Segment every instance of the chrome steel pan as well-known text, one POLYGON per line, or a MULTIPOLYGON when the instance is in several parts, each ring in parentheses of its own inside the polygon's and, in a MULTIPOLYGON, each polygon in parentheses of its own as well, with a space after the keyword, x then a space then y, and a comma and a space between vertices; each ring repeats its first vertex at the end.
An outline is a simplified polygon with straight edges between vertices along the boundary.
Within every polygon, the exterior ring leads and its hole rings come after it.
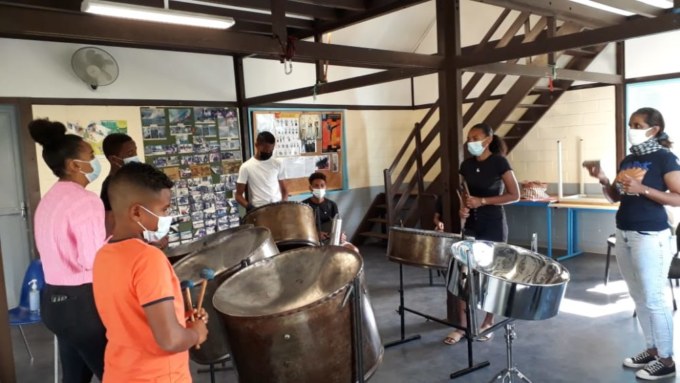
MULTIPOLYGON (((180 281, 185 280, 197 281, 201 276, 201 270, 209 268, 215 271, 215 279, 208 283, 203 305, 210 318, 208 325, 209 334, 207 340, 198 350, 191 348, 190 353, 191 359, 200 364, 210 364, 225 360, 229 353, 229 349, 224 328, 219 316, 212 305, 212 298, 219 285, 236 272, 251 263, 271 257, 279 253, 268 229, 264 228, 251 227, 224 235, 207 247, 184 258, 173 266, 180 281)), ((196 305, 200 289, 195 287, 192 291, 192 302, 196 305)))
POLYGON ((232 228, 211 234, 198 239, 190 243, 181 245, 171 248, 164 249, 164 252, 172 264, 173 264, 190 254, 199 251, 204 248, 213 244, 220 242, 223 237, 227 237, 233 233, 242 230, 254 227, 253 225, 246 224, 233 228, 232 228))
POLYGON ((299 248, 256 263, 236 273, 220 286, 213 299, 214 306, 222 314, 240 383, 297 383, 308 382, 345 383, 358 380, 353 370, 351 297, 346 296, 355 277, 362 277, 362 335, 364 376, 368 379, 378 367, 384 352, 363 277, 363 261, 357 253, 337 246, 299 248))
POLYGON ((476 296, 472 303, 477 308, 509 318, 528 320, 543 320, 557 315, 561 301, 565 293, 570 277, 568 270, 552 259, 520 247, 488 241, 462 241, 452 245, 452 256, 448 273, 447 288, 452 294, 467 300, 469 296, 465 284, 468 254, 473 272, 473 290, 476 296))
POLYGON ((391 227, 389 234, 387 255, 389 260, 399 263, 427 268, 446 269, 448 268, 451 255, 451 245, 461 240, 461 236, 457 234, 398 227, 391 227))
POLYGON ((270 229, 275 242, 281 251, 306 246, 319 246, 319 240, 314 211, 309 205, 298 202, 285 201, 270 204, 259 207, 252 210, 244 217, 244 222, 259 227, 266 227, 270 229))

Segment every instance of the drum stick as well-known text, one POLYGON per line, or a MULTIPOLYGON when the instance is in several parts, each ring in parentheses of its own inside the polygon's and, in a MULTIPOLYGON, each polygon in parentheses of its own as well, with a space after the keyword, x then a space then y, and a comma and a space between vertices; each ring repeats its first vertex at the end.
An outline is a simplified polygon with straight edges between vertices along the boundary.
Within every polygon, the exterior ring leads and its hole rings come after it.
MULTIPOLYGON (((457 194, 459 199, 460 207, 461 208, 465 207, 463 195, 460 189, 461 188, 457 189, 457 194)), ((461 235, 462 239, 465 239, 464 230, 466 219, 464 218, 460 218, 461 235)))
POLYGON ((184 293, 185 297, 185 306, 189 305, 188 306, 188 310, 191 314, 189 320, 194 322, 195 318, 193 311, 193 306, 191 296, 191 289, 194 285, 192 281, 182 281, 181 283, 181 287, 184 293))
POLYGON ((209 268, 205 268, 201 270, 201 276, 203 279, 201 283, 201 288, 198 299, 197 306, 197 311, 200 315, 202 308, 206 290, 208 281, 213 280, 215 276, 215 271, 209 268))

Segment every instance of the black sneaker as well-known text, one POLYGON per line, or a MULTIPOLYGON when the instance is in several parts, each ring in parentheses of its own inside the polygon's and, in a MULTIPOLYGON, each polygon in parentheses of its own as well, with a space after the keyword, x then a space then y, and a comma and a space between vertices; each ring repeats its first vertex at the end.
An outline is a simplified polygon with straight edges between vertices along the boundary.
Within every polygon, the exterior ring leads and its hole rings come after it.
POLYGON ((624 359, 623 364, 625 367, 634 368, 641 368, 646 366, 647 364, 656 360, 657 357, 650 355, 646 350, 632 357, 624 359))
POLYGON ((658 380, 667 378, 675 376, 676 369, 675 368, 675 363, 671 366, 667 366, 660 361, 656 360, 649 363, 642 369, 636 372, 636 377, 640 379, 647 380, 658 380))

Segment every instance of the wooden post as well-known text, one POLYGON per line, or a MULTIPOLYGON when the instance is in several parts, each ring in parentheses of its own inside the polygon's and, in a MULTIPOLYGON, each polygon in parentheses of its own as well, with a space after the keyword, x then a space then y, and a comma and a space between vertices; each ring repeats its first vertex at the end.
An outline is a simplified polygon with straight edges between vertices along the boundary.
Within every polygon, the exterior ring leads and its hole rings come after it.
POLYGON ((439 71, 439 114, 441 130, 440 134, 441 140, 442 155, 441 160, 443 220, 448 231, 457 232, 461 231, 460 222, 457 218, 459 205, 455 195, 457 187, 460 183, 459 166, 463 158, 461 147, 463 142, 462 101, 462 71, 456 68, 456 56, 461 55, 460 24, 460 0, 436 0, 438 54, 444 56, 444 64, 443 69, 439 71))
POLYGON ((239 112, 239 119, 241 135, 241 143, 243 155, 243 162, 252 155, 250 146, 248 143, 251 136, 251 132, 248 126, 248 105, 244 102, 246 98, 244 74, 243 61, 243 57, 239 56, 234 56, 234 65, 235 83, 237 103, 239 112))
POLYGON ((626 155, 626 123, 625 106, 626 92, 625 69, 625 42, 616 42, 616 66, 617 74, 622 76, 624 83, 615 85, 615 134, 616 156, 616 164, 620 163, 626 155))
POLYGON ((5 383, 12 383, 16 382, 16 378, 10 329, 9 325, 8 310, 4 277, 3 262, 1 245, 0 247, 0 382, 5 383))

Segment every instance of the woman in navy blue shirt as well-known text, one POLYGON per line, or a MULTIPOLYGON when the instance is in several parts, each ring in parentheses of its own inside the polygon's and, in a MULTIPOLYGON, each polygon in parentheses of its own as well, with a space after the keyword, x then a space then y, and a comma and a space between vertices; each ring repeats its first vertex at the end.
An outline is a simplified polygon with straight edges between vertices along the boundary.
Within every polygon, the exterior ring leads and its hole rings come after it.
POLYGON ((636 307, 639 322, 646 340, 646 349, 637 355, 624 359, 623 366, 639 369, 635 376, 645 380, 657 380, 675 375, 675 366, 672 358, 673 350, 673 320, 665 293, 667 277, 672 257, 671 246, 672 235, 664 205, 680 206, 680 160, 670 151, 671 143, 668 136, 664 131, 665 125, 660 112, 652 108, 642 108, 632 114, 629 121, 628 140, 631 145, 629 154, 621 161, 617 177, 612 183, 598 165, 587 166, 590 174, 599 179, 606 197, 613 202, 621 201, 616 217, 616 254, 619 267, 636 307))

